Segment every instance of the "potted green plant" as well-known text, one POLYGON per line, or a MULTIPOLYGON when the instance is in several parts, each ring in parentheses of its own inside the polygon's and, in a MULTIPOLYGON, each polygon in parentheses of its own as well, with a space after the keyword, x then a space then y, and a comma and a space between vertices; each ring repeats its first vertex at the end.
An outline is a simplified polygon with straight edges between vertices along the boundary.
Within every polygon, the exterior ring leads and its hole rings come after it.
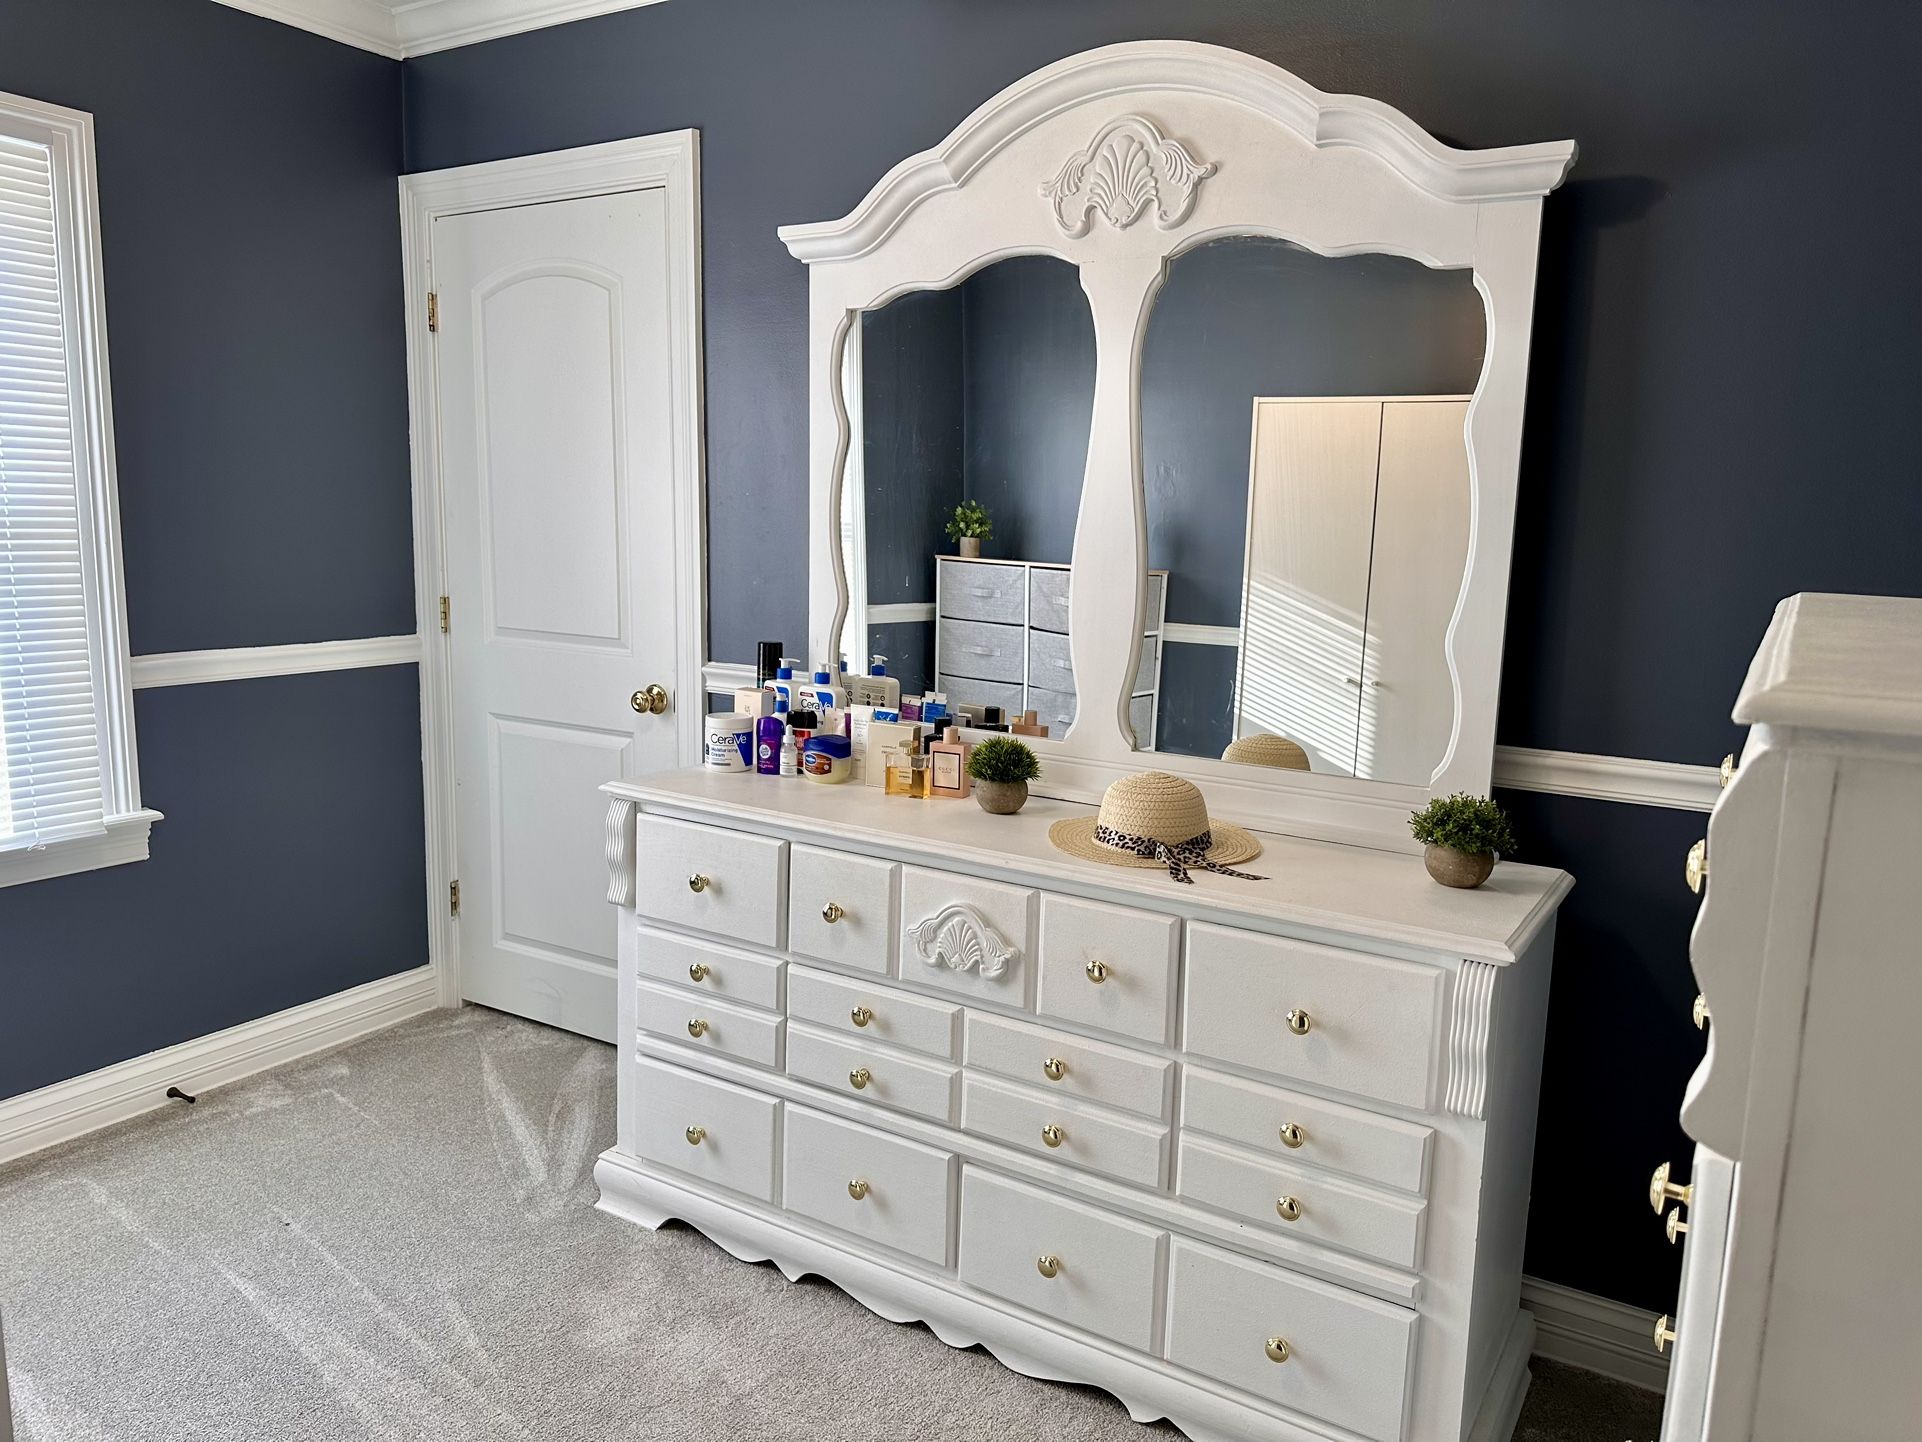
POLYGON ((1475 888, 1489 877, 1499 855, 1513 855, 1515 843, 1508 817, 1492 799, 1459 793, 1443 798, 1436 798, 1420 811, 1410 814, 1412 836, 1425 845, 1424 861, 1431 878, 1448 887, 1475 888))
POLYGON ((988 512, 982 504, 973 500, 964 500, 958 504, 946 526, 946 535, 957 543, 959 555, 964 558, 979 558, 981 541, 992 536, 992 523, 988 512))
POLYGON ((972 793, 984 811, 998 815, 1010 815, 1019 811, 1028 799, 1028 782, 1040 776, 1040 766, 1034 752, 1023 741, 1007 736, 994 736, 977 743, 970 752, 966 764, 968 774, 973 782, 972 793))

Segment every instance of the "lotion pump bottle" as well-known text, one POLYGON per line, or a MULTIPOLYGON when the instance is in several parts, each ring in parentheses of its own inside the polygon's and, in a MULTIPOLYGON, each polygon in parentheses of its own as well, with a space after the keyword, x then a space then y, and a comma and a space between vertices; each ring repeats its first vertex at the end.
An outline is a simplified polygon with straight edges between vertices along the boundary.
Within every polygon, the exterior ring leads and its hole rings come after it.
POLYGON ((799 690, 801 685, 794 680, 793 668, 797 663, 793 658, 782 657, 776 671, 772 684, 777 696, 786 699, 788 710, 796 709, 800 704, 799 690))
MULTIPOLYGON (((840 711, 846 706, 846 695, 842 688, 834 683, 828 661, 823 661, 821 665, 813 674, 812 683, 800 686, 801 705, 823 715, 830 711, 840 711)), ((831 729, 824 724, 822 730, 831 729)))
POLYGON ((887 676, 884 655, 874 654, 867 677, 850 678, 849 693, 855 701, 880 709, 897 710, 900 704, 901 690, 899 680, 887 676))

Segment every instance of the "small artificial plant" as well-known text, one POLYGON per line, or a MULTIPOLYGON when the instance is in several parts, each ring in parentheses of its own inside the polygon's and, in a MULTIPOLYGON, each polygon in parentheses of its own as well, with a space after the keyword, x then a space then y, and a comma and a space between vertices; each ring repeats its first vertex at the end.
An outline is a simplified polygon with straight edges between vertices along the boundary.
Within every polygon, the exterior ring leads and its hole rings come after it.
POLYGON ((969 776, 978 782, 999 783, 1025 783, 1038 777, 1041 769, 1036 755, 1024 742, 1009 736, 992 736, 974 745, 968 756, 966 766, 969 776))
POLYGON ((1493 799, 1458 793, 1444 798, 1434 798, 1425 808, 1410 815, 1411 832, 1417 841, 1468 855, 1492 853, 1507 857, 1514 853, 1516 845, 1508 818, 1493 799))
POLYGON ((979 501, 965 500, 958 504, 946 525, 946 534, 952 540, 959 541, 965 538, 987 539, 992 537, 992 521, 986 508, 979 501))

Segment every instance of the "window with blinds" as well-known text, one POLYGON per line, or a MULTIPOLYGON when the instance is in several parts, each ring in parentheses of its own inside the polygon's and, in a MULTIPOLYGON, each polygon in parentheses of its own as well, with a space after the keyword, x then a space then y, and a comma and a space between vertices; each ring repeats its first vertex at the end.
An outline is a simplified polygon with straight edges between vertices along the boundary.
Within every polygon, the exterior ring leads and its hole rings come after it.
POLYGON ((0 94, 0 883, 145 856, 148 813, 140 811, 134 773, 106 385, 105 332, 99 293, 91 121, 86 115, 0 94), (115 832, 137 831, 137 847, 104 845, 115 832))

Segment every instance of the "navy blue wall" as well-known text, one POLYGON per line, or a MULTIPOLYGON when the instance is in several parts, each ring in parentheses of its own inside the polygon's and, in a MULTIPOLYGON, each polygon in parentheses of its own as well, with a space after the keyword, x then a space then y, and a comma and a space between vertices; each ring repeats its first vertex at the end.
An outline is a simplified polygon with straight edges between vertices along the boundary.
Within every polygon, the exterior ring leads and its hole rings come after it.
MULTIPOLYGON (((400 159, 400 65, 204 0, 6 0, 0 7, 0 88, 94 113, 129 627, 135 654, 410 633, 415 628, 396 183, 400 159)), ((135 705, 144 801, 162 811, 148 862, 0 890, 0 1098, 423 964, 426 933, 416 670, 398 668, 137 692, 135 705)))

